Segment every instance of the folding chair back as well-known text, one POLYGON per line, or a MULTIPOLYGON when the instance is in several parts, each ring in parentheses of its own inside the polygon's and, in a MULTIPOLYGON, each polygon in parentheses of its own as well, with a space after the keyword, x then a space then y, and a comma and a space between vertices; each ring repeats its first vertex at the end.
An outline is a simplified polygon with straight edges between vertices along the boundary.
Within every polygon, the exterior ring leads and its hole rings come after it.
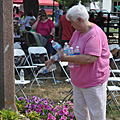
POLYGON ((21 49, 14 49, 14 56, 25 56, 25 54, 23 50, 21 49))
POLYGON ((32 65, 36 65, 36 66, 45 66, 45 64, 44 63, 45 61, 44 62, 40 59, 40 56, 41 56, 41 58, 43 58, 44 61, 45 57, 47 58, 48 61, 49 57, 46 48, 43 47, 30 47, 28 49, 30 60, 31 61, 32 65), (36 60, 36 59, 38 59, 36 60), (36 61, 38 61, 36 62, 36 61), (34 56, 34 57, 33 56, 34 56), (44 58, 43 57, 44 57, 44 58))
POLYGON ((46 54, 48 59, 49 59, 48 54, 46 48, 42 47, 29 47, 28 49, 29 53, 34 54, 46 54))
MULTIPOLYGON (((41 55, 43 59, 47 58, 45 59, 49 60, 49 57, 47 51, 45 47, 29 47, 28 50, 31 63, 33 66, 37 66, 39 68, 40 67, 44 67, 45 65, 45 61, 42 61, 40 58, 41 55), (36 58, 33 58, 32 56, 33 54, 36 58), (38 60, 37 61, 33 61, 37 58, 38 60)), ((54 75, 54 71, 52 71, 52 77, 41 77, 37 79, 49 79, 53 78, 56 85, 56 81, 54 75)), ((38 74, 38 71, 36 76, 38 76, 39 72, 38 74)))
POLYGON ((17 66, 14 64, 15 69, 20 79, 20 76, 19 69, 30 69, 38 85, 40 86, 38 80, 37 82, 36 76, 33 70, 33 68, 36 68, 36 66, 31 66, 23 50, 21 49, 14 49, 14 58, 17 57, 24 57, 25 59, 24 58, 24 63, 23 62, 22 66, 17 66), (24 64, 25 62, 27 64, 24 64))

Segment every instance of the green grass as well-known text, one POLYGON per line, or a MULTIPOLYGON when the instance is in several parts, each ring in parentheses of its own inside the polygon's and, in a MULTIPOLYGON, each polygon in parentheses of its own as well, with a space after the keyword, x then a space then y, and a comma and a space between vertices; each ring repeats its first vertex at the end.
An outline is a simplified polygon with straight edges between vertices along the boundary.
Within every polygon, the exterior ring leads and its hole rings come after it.
MULTIPOLYGON (((110 28, 109 31, 112 32, 118 32, 118 29, 110 28)), ((105 33, 107 30, 107 28, 104 28, 105 33)))

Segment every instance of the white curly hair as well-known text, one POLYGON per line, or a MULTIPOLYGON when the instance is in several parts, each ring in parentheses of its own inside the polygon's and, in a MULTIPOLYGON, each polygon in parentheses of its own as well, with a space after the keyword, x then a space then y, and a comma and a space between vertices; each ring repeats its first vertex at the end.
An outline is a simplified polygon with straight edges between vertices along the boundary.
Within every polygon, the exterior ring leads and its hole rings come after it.
POLYGON ((70 18, 74 21, 77 21, 77 18, 80 17, 85 21, 87 21, 89 19, 89 15, 86 8, 85 9, 85 5, 84 7, 79 1, 79 4, 72 7, 67 11, 66 18, 68 21, 70 18))

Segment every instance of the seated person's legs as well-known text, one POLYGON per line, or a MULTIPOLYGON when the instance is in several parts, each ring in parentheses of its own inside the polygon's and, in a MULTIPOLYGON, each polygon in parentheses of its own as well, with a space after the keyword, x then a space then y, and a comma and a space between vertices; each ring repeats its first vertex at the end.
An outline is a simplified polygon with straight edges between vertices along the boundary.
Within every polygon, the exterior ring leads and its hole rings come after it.
POLYGON ((45 49, 46 47, 49 57, 55 54, 55 50, 53 49, 52 44, 46 44, 45 49))
MULTIPOLYGON (((118 54, 116 53, 118 53, 118 49, 116 48, 115 48, 109 52, 111 52, 112 53, 113 57, 113 58, 117 58, 118 54)), ((110 65, 112 69, 115 69, 116 68, 114 63, 113 60, 110 60, 110 65)))

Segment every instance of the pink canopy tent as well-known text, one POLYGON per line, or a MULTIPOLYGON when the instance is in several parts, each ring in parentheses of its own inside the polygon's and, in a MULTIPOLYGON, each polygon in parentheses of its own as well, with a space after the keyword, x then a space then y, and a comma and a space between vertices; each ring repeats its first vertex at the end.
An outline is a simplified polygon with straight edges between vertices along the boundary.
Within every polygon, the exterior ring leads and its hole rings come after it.
MULTIPOLYGON (((40 6, 53 6, 53 0, 38 0, 40 6)), ((23 0, 13 0, 13 4, 23 4, 23 0)), ((59 3, 55 1, 54 2, 54 6, 59 6, 59 3)))

